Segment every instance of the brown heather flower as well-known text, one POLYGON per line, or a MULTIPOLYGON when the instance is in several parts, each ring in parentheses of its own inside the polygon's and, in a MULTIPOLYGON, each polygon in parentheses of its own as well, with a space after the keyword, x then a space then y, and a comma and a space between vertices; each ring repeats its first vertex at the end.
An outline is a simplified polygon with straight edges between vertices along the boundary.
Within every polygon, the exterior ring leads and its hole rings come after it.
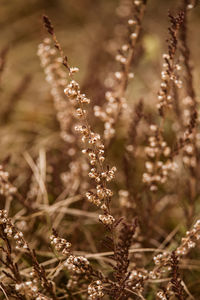
POLYGON ((186 299, 185 295, 184 294, 184 289, 182 284, 181 283, 180 275, 179 272, 179 268, 178 266, 179 262, 178 258, 175 253, 176 252, 172 252, 171 257, 171 262, 172 276, 171 283, 172 287, 171 288, 177 298, 177 299, 182 300, 186 299))
POLYGON ((55 247, 56 251, 61 252, 66 258, 67 259, 63 262, 63 266, 67 268, 71 275, 69 280, 67 284, 68 289, 73 290, 76 286, 78 282, 78 281, 81 277, 85 276, 86 281, 91 280, 91 278, 98 278, 98 280, 93 281, 88 285, 88 289, 89 299, 95 299, 103 297, 104 295, 102 291, 103 287, 101 279, 102 280, 106 280, 101 273, 102 272, 95 271, 87 259, 83 256, 78 256, 73 254, 71 250, 71 243, 67 242, 65 239, 61 238, 58 237, 58 235, 54 229, 51 238, 51 244, 55 247))
MULTIPOLYGON (((45 38, 43 42, 39 45, 38 50, 38 55, 40 58, 42 67, 44 68, 45 76, 46 74, 46 79, 49 83, 51 87, 51 93, 53 97, 58 120, 60 124, 61 130, 61 136, 68 144, 73 146, 75 138, 71 132, 70 134, 73 113, 73 107, 66 103, 65 98, 64 100, 63 90, 67 83, 66 72, 61 68, 62 64, 62 58, 57 56, 56 49, 52 45, 51 39, 45 38)), ((74 152, 76 151, 74 148, 74 152)))
MULTIPOLYGON (((88 192, 86 196, 88 200, 98 206, 100 206, 104 213, 104 217, 100 215, 99 217, 100 221, 107 225, 113 225, 114 219, 109 213, 109 205, 112 194, 111 190, 107 188, 107 182, 111 181, 114 177, 116 169, 115 167, 109 168, 110 167, 105 168, 104 163, 105 158, 104 155, 104 144, 102 143, 100 135, 92 131, 89 124, 88 119, 87 112, 84 106, 91 102, 85 95, 81 93, 79 85, 75 80, 71 79, 71 80, 65 89, 64 92, 68 99, 74 106, 76 110, 78 119, 79 118, 81 125, 75 126, 75 130, 82 136, 82 142, 87 146, 81 151, 87 155, 91 166, 88 176, 94 180, 96 185, 96 189, 88 192)), ((73 77, 73 74, 70 67, 69 72, 69 78, 73 77)))
POLYGON ((4 197, 7 202, 8 200, 9 204, 13 198, 18 199, 16 200, 29 211, 32 210, 32 206, 31 205, 29 206, 26 201, 23 197, 18 191, 16 187, 9 181, 9 173, 5 171, 2 165, 0 165, 0 195, 4 197))
POLYGON ((158 93, 158 98, 159 102, 157 105, 157 107, 161 116, 163 116, 166 109, 171 107, 172 101, 172 96, 170 92, 173 84, 179 88, 182 86, 182 81, 181 81, 178 76, 178 72, 182 69, 180 65, 176 63, 175 58, 176 53, 177 49, 177 45, 178 41, 177 36, 181 26, 182 26, 184 18, 184 13, 185 12, 181 11, 175 17, 170 14, 169 15, 171 26, 168 28, 170 37, 168 41, 168 52, 167 54, 163 54, 164 63, 163 64, 163 69, 161 73, 161 77, 162 81, 160 85, 160 89, 158 93))
POLYGON ((181 66, 176 62, 176 57, 178 38, 178 34, 181 27, 183 23, 184 17, 184 12, 180 11, 175 17, 169 14, 171 25, 168 29, 170 37, 168 41, 168 53, 163 55, 164 61, 163 65, 163 69, 161 73, 161 80, 160 89, 158 93, 158 102, 157 106, 161 119, 160 126, 152 125, 150 126, 150 130, 154 133, 149 138, 149 146, 145 148, 146 155, 152 160, 146 161, 145 165, 147 172, 143 174, 143 182, 149 185, 151 191, 154 192, 158 190, 158 184, 164 184, 167 180, 170 171, 174 171, 177 167, 176 163, 172 160, 171 149, 167 144, 163 137, 164 117, 165 112, 172 107, 172 95, 173 97, 172 91, 177 87, 181 89, 182 83, 178 76, 178 72, 181 70, 181 66), (162 156, 168 158, 168 160, 162 161, 162 156))
POLYGON ((136 292, 141 293, 144 291, 144 284, 145 282, 148 278, 148 271, 144 269, 136 269, 131 271, 126 283, 127 287, 136 292))
POLYGON ((71 243, 67 242, 65 239, 61 238, 60 239, 55 231, 54 232, 51 236, 50 238, 51 242, 51 243, 55 248, 55 250, 62 253, 62 255, 67 256, 70 254, 71 248, 71 243))
POLYGON ((185 97, 183 100, 184 107, 183 112, 183 121, 185 128, 183 139, 183 146, 184 151, 183 156, 183 160, 184 164, 192 169, 195 169, 197 165, 197 152, 198 154, 197 144, 196 129, 198 120, 197 119, 197 104, 195 92, 193 85, 193 77, 190 59, 191 53, 190 55, 190 50, 188 44, 187 31, 188 7, 192 8, 195 6, 188 1, 189 0, 184 0, 183 3, 184 18, 180 33, 180 39, 181 45, 180 50, 182 57, 183 63, 184 81, 185 93, 185 97))
POLYGON ((31 281, 28 281, 18 284, 19 283, 15 284, 15 290, 21 294, 25 296, 31 297, 32 299, 41 300, 50 300, 53 298, 50 298, 44 295, 38 291, 38 286, 34 283, 36 282, 31 281))
POLYGON ((0 194, 5 196, 8 200, 12 200, 13 196, 13 194, 15 194, 17 190, 16 187, 13 186, 9 181, 9 176, 8 172, 7 172, 3 170, 3 166, 0 166, 0 194))
POLYGON ((171 150, 170 148, 164 140, 157 126, 155 125, 151 125, 150 128, 152 134, 149 138, 149 146, 145 147, 145 151, 149 160, 148 159, 145 163, 146 172, 143 175, 143 182, 147 184, 150 188, 150 192, 151 190, 153 192, 158 190, 158 185, 160 184, 164 184, 167 180, 171 171, 176 171, 177 167, 176 163, 172 161, 171 156, 171 150), (161 160, 162 155, 164 158, 164 160, 161 160))
POLYGON ((2 258, 1 261, 5 267, 5 275, 10 278, 15 282, 16 282, 15 287, 15 291, 27 295, 34 295, 35 299, 37 298, 43 300, 57 299, 53 286, 51 281, 47 279, 46 271, 40 265, 37 260, 35 253, 29 246, 24 237, 22 232, 18 230, 18 229, 14 224, 10 218, 8 218, 6 210, 0 210, 0 237, 5 244, 5 248, 2 248, 2 250, 6 255, 5 262, 2 258), (35 280, 31 281, 25 281, 27 282, 22 281, 20 273, 17 264, 14 264, 11 256, 12 252, 12 248, 9 240, 13 240, 15 243, 15 248, 20 251, 23 250, 28 255, 32 262, 33 266, 33 272, 35 280), (39 284, 45 289, 46 293, 51 295, 52 298, 44 297, 42 295, 39 291, 39 284), (13 275, 9 275, 9 273, 7 273, 7 269, 10 270, 13 275))
POLYGON ((93 300, 102 298, 104 295, 103 291, 102 293, 103 287, 102 282, 99 280, 92 282, 88 287, 88 292, 89 298, 87 299, 93 300))
POLYGON ((161 290, 157 292, 157 295, 158 299, 165 300, 169 300, 170 299, 168 295, 167 291, 161 290))
MULTIPOLYGON (((186 232, 186 237, 182 238, 180 246, 174 251, 174 255, 180 260, 183 256, 187 255, 190 250, 195 247, 200 238, 200 220, 197 220, 192 229, 191 230, 186 232)), ((159 255, 154 256, 154 262, 156 266, 154 270, 152 272, 153 276, 158 277, 156 276, 160 277, 161 273, 165 271, 161 269, 164 267, 168 268, 167 269, 167 270, 171 270, 170 262, 171 254, 168 252, 164 252, 161 254, 157 254, 159 255)))
POLYGON ((146 0, 142 0, 140 1, 129 1, 130 10, 129 14, 131 18, 128 20, 129 32, 127 43, 123 44, 119 50, 116 56, 116 60, 120 65, 120 71, 117 71, 113 74, 111 90, 107 91, 105 95, 106 102, 103 107, 95 106, 94 108, 95 116, 100 118, 104 123, 104 137, 107 146, 109 145, 111 138, 113 138, 115 134, 115 126, 124 110, 128 114, 127 106, 127 102, 125 96, 127 86, 129 79, 134 79, 134 74, 130 71, 135 55, 135 50, 137 42, 141 32, 141 25, 143 18, 146 5, 146 0))
MULTIPOLYGON (((67 145, 68 149, 67 153, 70 161, 69 166, 69 170, 61 174, 61 178, 66 188, 70 194, 74 194, 78 188, 83 189, 86 185, 85 180, 87 169, 87 165, 83 158, 76 152, 79 150, 79 146, 77 143, 74 129, 76 118, 76 112, 72 103, 66 100, 65 96, 63 91, 68 81, 66 72, 62 69, 63 63, 62 57, 58 56, 57 52, 52 43, 51 39, 45 38, 43 42, 39 45, 38 50, 38 56, 40 57, 42 68, 43 66, 46 77, 46 81, 50 84, 51 88, 51 93, 53 97, 55 109, 57 114, 56 115, 60 125, 61 133, 61 137, 67 145)), ((72 75, 79 71, 78 68, 71 68, 70 71, 72 75)))

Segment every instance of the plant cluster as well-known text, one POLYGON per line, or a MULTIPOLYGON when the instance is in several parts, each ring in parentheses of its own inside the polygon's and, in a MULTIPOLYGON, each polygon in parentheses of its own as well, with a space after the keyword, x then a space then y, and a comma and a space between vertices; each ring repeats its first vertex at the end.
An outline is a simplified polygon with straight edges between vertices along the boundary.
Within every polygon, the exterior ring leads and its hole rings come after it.
MULTIPOLYGON (((33 158, 27 151, 23 155, 31 169, 32 173, 24 167, 20 181, 9 171, 10 157, 1 162, 0 171, 0 299, 40 300, 83 299, 97 300, 104 299, 124 300, 135 299, 179 300, 198 299, 200 294, 199 283, 200 268, 199 261, 200 220, 199 216, 200 144, 199 121, 199 107, 195 90, 188 37, 188 17, 195 9, 196 4, 188 0, 183 0, 176 12, 168 14, 169 21, 167 49, 164 54, 159 87, 150 111, 143 98, 132 104, 128 96, 129 87, 134 84, 136 59, 140 61, 139 54, 145 33, 143 21, 150 2, 145 0, 121 0, 118 9, 122 13, 125 30, 120 38, 122 42, 114 56, 117 64, 113 63, 113 70, 102 83, 102 87, 105 91, 105 101, 94 106, 79 82, 79 67, 72 67, 56 35, 56 31, 48 16, 43 16, 44 31, 48 34, 39 45, 37 53, 48 84, 54 107, 55 116, 60 135, 60 143, 56 150, 53 145, 47 149, 41 148, 38 157, 33 158)), ((2 78, 7 57, 7 47, 0 54, 0 79, 2 78)), ((7 109, 1 113, 2 119, 8 122, 12 108, 9 102, 7 109)), ((18 98, 29 80, 27 77, 13 97, 18 98)))

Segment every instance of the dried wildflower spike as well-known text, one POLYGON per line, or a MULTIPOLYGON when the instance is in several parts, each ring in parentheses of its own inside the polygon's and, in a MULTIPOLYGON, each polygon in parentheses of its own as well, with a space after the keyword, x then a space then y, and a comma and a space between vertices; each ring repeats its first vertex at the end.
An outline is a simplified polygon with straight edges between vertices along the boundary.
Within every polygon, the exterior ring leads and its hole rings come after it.
MULTIPOLYGON (((56 300, 55 292, 51 281, 47 279, 47 276, 45 270, 38 262, 35 253, 35 251, 30 248, 24 237, 22 232, 16 227, 10 218, 8 218, 6 210, 0 210, 0 238, 5 242, 7 249, 6 253, 7 255, 7 263, 1 260, 6 267, 10 269, 15 277, 17 276, 17 280, 14 281, 18 283, 15 286, 16 291, 22 291, 26 294, 26 289, 29 294, 33 292, 35 296, 40 297, 41 293, 37 293, 38 289, 37 287, 41 285, 45 290, 46 293, 51 295, 51 299, 56 300), (28 280, 28 284, 21 282, 21 279, 16 263, 13 269, 13 265, 11 258, 11 248, 9 240, 11 240, 12 238, 15 243, 15 248, 18 250, 24 250, 29 257, 33 265, 34 273, 37 278, 34 282, 28 280), (18 284, 19 280, 20 278, 20 283, 18 284), (18 273, 18 275, 15 274, 18 273)), ((47 297, 43 299, 48 299, 48 297, 47 297)))
MULTIPOLYGON (((67 84, 67 75, 63 68, 63 58, 59 55, 54 47, 50 38, 45 38, 41 44, 39 44, 37 53, 40 58, 41 64, 44 70, 46 76, 46 80, 50 86, 56 112, 56 116, 59 123, 61 132, 60 133, 61 137, 67 145, 68 150, 67 151, 69 163, 69 170, 61 174, 61 180, 68 191, 72 196, 77 190, 77 188, 83 189, 86 185, 85 179, 87 175, 87 166, 84 158, 79 155, 79 145, 76 140, 76 137, 74 127, 76 123, 76 119, 74 117, 78 112, 72 103, 66 100, 63 90, 67 84)), ((78 72, 78 68, 70 68, 70 75, 74 74, 78 72)))
MULTIPOLYGON (((90 163, 90 169, 88 176, 94 180, 96 186, 93 190, 86 193, 86 197, 88 200, 96 205, 101 207, 103 214, 99 214, 99 220, 111 231, 114 237, 114 229, 113 225, 115 221, 114 217, 110 214, 110 204, 112 192, 107 186, 107 182, 110 182, 114 178, 116 170, 116 166, 111 168, 107 165, 105 163, 104 149, 105 147, 101 139, 101 136, 97 133, 93 132, 90 126, 87 114, 86 105, 90 103, 90 99, 87 98, 85 94, 81 93, 79 84, 73 79, 74 73, 79 70, 76 68, 72 68, 67 64, 68 73, 70 81, 65 87, 64 92, 69 102, 73 105, 76 112, 76 117, 80 120, 78 125, 73 128, 83 137, 81 139, 85 146, 82 152, 87 155, 90 163)), ((88 261, 84 258, 80 257, 75 257, 71 254, 66 261, 66 265, 73 270, 80 272, 91 272, 91 268, 87 269, 87 265, 88 261)), ((61 250, 62 246, 59 240, 52 238, 52 242, 58 247, 56 248, 61 250)), ((60 55, 64 58, 62 50, 59 44, 60 55)), ((55 35, 54 33, 53 38, 56 43, 58 43, 55 35)), ((68 248, 67 253, 68 255, 68 248)))
POLYGON ((9 200, 11 200, 12 199, 14 194, 16 194, 17 190, 9 181, 9 176, 8 172, 4 171, 3 166, 0 165, 0 195, 6 196, 5 197, 9 200))
MULTIPOLYGON (((129 250, 131 246, 133 240, 133 236, 135 235, 138 224, 137 218, 135 221, 129 224, 124 222, 121 224, 121 228, 119 232, 118 241, 116 247, 115 255, 116 263, 116 268, 115 266, 116 271, 114 275, 119 283, 120 285, 127 277, 129 273, 130 275, 127 280, 129 281, 130 280, 131 282, 131 275, 128 270, 129 266, 129 250)), ((133 288, 135 288, 134 284, 133 283, 133 288)))
MULTIPOLYGON (((174 251, 174 255, 175 255, 177 259, 181 259, 181 258, 189 253, 189 251, 195 247, 197 243, 200 239, 200 220, 197 220, 192 229, 191 230, 186 232, 186 237, 182 238, 180 246, 174 251)), ((154 262, 156 266, 149 274, 150 279, 151 278, 160 278, 162 273, 166 271, 171 271, 171 253, 166 251, 163 252, 154 256, 154 262)))
POLYGON ((51 244, 55 247, 56 251, 60 252, 65 256, 69 256, 71 252, 71 243, 68 242, 64 239, 63 238, 59 238, 55 230, 53 230, 53 233, 50 238, 51 242, 51 244))
POLYGON ((89 270, 88 265, 89 267, 89 262, 86 258, 82 256, 78 256, 70 255, 65 262, 65 266, 70 270, 73 272, 78 273, 87 273, 89 270))
POLYGON ((47 17, 49 16, 43 15, 43 19, 44 25, 47 30, 49 33, 49 34, 53 35, 54 33, 54 29, 52 24, 49 18, 47 17))
POLYGON ((171 288, 174 293, 175 296, 180 300, 184 300, 185 298, 184 293, 184 289, 182 284, 181 283, 180 275, 179 273, 179 269, 178 264, 179 266, 179 260, 175 253, 175 251, 173 251, 171 255, 171 259, 170 260, 172 273, 171 275, 172 277, 171 282, 172 286, 171 288))
MULTIPOLYGON (((101 280, 105 279, 101 272, 95 270, 90 264, 88 260, 88 259, 83 256, 77 256, 72 253, 71 248, 71 243, 67 242, 64 238, 59 238, 57 233, 53 228, 53 233, 50 238, 52 244, 58 252, 61 252, 66 258, 67 259, 63 262, 63 266, 66 267, 71 274, 70 279, 67 285, 68 289, 72 288, 74 284, 77 284, 77 280, 80 275, 80 279, 84 275, 86 279, 91 278, 91 279, 95 278, 96 279, 94 280, 99 279, 88 286, 88 294, 92 297, 94 296, 95 292, 99 291, 98 296, 102 295, 103 297, 103 293, 100 293, 102 284, 101 280), (94 288, 95 286, 99 286, 99 288, 95 289, 94 288)), ((93 299, 95 298, 91 298, 89 299, 93 299)))
POLYGON ((146 172, 143 175, 143 182, 147 184, 150 188, 150 191, 154 192, 157 191, 158 187, 159 184, 163 184, 167 181, 170 171, 174 171, 178 168, 177 167, 176 163, 172 161, 171 156, 171 150, 170 148, 164 140, 157 126, 153 124, 149 127, 152 133, 150 137, 149 138, 149 144, 145 149, 148 159, 145 163, 146 172), (165 156, 165 161, 161 160, 161 156, 165 156))
POLYGON ((33 281, 30 280, 25 282, 15 284, 15 288, 16 292, 21 294, 25 296, 26 298, 27 296, 30 297, 31 299, 40 300, 49 300, 53 299, 45 295, 40 292, 35 280, 33 281))
POLYGON ((171 25, 168 29, 169 33, 168 48, 168 53, 163 54, 164 63, 163 64, 163 69, 161 73, 161 77, 162 81, 160 85, 160 89, 158 93, 158 102, 157 107, 162 118, 166 109, 171 108, 172 104, 172 96, 170 92, 173 84, 179 88, 183 87, 182 86, 182 82, 179 78, 178 72, 182 69, 180 65, 176 63, 175 58, 176 53, 178 40, 177 36, 181 26, 182 26, 184 18, 184 13, 185 12, 181 11, 175 17, 170 14, 169 13, 169 17, 171 24, 171 25))
POLYGON ((109 226, 107 225, 112 225, 115 221, 114 217, 112 215, 106 214, 104 215, 99 215, 99 219, 104 225, 109 226))
POLYGON ((131 271, 130 271, 126 284, 128 288, 135 292, 139 293, 139 294, 143 292, 144 288, 144 283, 148 278, 148 271, 144 269, 140 268, 142 269, 137 268, 139 269, 134 269, 131 271))
POLYGON ((93 282, 88 286, 88 292, 89 298, 87 299, 92 300, 94 300, 102 298, 104 295, 103 291, 101 290, 103 290, 103 286, 101 281, 99 280, 97 280, 93 282))
POLYGON ((183 153, 183 161, 186 166, 190 168, 191 174, 194 178, 198 175, 195 175, 199 172, 195 170, 197 166, 198 157, 197 134, 198 115, 197 110, 197 104, 196 97, 193 80, 192 68, 190 60, 191 60, 191 56, 187 38, 188 32, 188 26, 187 22, 188 16, 188 5, 190 8, 194 7, 194 3, 190 3, 191 1, 184 0, 183 2, 184 20, 182 26, 181 25, 180 38, 181 45, 180 49, 182 56, 184 77, 185 94, 185 98, 183 100, 184 107, 182 115, 183 123, 185 130, 184 135, 182 140, 179 140, 179 148, 183 148, 184 152, 183 153))
POLYGON ((23 233, 17 229, 14 225, 12 221, 7 215, 7 211, 5 210, 0 210, 0 223, 2 227, 4 233, 8 239, 13 238, 15 241, 16 245, 16 249, 28 249, 28 245, 25 240, 23 236, 23 233))
POLYGON ((170 299, 167 291, 165 290, 161 290, 157 292, 157 295, 158 299, 163 300, 169 300, 170 299))
POLYGON ((181 69, 180 65, 176 63, 175 58, 176 53, 177 49, 177 45, 178 41, 177 36, 182 25, 184 20, 184 12, 180 11, 175 17, 169 14, 171 25, 168 30, 169 30, 168 53, 163 54, 164 63, 163 64, 163 69, 161 73, 161 80, 160 89, 158 93, 158 102, 157 107, 160 115, 162 119, 160 127, 151 124, 150 129, 153 133, 149 138, 149 146, 145 148, 145 152, 150 159, 145 163, 146 171, 143 175, 143 182, 150 186, 150 191, 154 192, 158 190, 158 185, 166 182, 169 175, 169 171, 175 171, 177 168, 177 164, 173 160, 171 148, 168 146, 163 137, 164 112, 168 109, 172 107, 172 88, 178 87, 179 89, 182 85, 182 83, 179 79, 178 73, 181 69), (166 158, 163 162, 162 155, 166 158))
POLYGON ((176 255, 178 256, 182 256, 187 254, 190 250, 196 246, 197 241, 199 241, 200 237, 200 220, 197 220, 195 224, 194 225, 192 230, 186 232, 186 237, 182 238, 181 244, 176 250, 176 255))
POLYGON ((81 139, 85 146, 85 147, 81 152, 87 155, 90 163, 91 168, 88 174, 89 177, 95 181, 96 187, 95 189, 86 193, 86 197, 89 201, 102 208, 104 215, 100 215, 99 218, 102 223, 106 225, 112 225, 115 219, 110 215, 109 211, 109 207, 110 201, 112 195, 112 191, 107 187, 107 182, 111 181, 115 177, 116 167, 109 168, 104 166, 104 145, 99 134, 92 131, 89 123, 87 114, 86 105, 90 103, 90 99, 87 98, 85 94, 81 93, 79 84, 73 78, 73 72, 69 71, 69 76, 71 80, 67 86, 64 90, 64 92, 68 99, 74 106, 76 109, 76 113, 77 117, 80 121, 80 125, 75 126, 75 130, 83 137, 81 139))
POLYGON ((49 18, 49 17, 44 15, 43 18, 43 22, 46 29, 49 34, 51 35, 54 42, 54 45, 56 49, 58 49, 61 55, 63 65, 69 70, 68 61, 67 56, 65 56, 61 47, 61 46, 58 41, 55 34, 53 26, 49 18))
POLYGON ((146 1, 143 0, 139 1, 128 1, 130 7, 130 12, 131 18, 128 21, 128 26, 129 34, 126 45, 124 43, 116 56, 116 60, 120 63, 120 70, 115 72, 112 77, 112 85, 111 90, 107 91, 105 95, 106 102, 104 107, 95 106, 94 109, 95 116, 101 119, 104 123, 104 138, 106 142, 107 148, 111 139, 115 134, 115 127, 121 115, 125 109, 128 114, 127 108, 127 104, 125 96, 128 80, 134 78, 134 74, 130 70, 132 64, 135 56, 135 50, 137 41, 141 31, 141 23, 143 18, 146 5, 146 1), (133 14, 135 18, 132 18, 133 14))

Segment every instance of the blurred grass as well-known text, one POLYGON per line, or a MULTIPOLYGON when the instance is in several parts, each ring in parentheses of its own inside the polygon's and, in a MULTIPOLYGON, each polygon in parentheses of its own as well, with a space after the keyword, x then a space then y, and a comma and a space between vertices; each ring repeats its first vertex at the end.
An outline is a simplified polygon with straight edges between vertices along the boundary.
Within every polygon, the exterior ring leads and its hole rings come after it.
MULTIPOLYGON (((0 134, 1 141, 0 160, 10 155, 15 162, 25 149, 36 155, 41 146, 55 145, 61 142, 59 138, 59 128, 55 118, 52 98, 36 53, 38 45, 46 35, 42 22, 42 15, 47 14, 54 24, 57 36, 63 47, 65 53, 69 58, 71 65, 80 67, 79 79, 83 84, 88 95, 93 98, 99 93, 97 101, 104 101, 101 86, 89 88, 93 77, 99 76, 103 81, 106 77, 106 72, 114 62, 114 55, 107 54, 108 40, 113 37, 118 19, 116 13, 119 1, 113 0, 56 0, 30 0, 26 2, 22 0, 9 1, 5 0, 0 0, 0 42, 1 48, 8 45, 9 49, 0 92, 1 100, 1 109, 3 109, 24 78, 27 74, 31 76, 31 82, 21 96, 17 104, 13 106, 10 122, 3 124, 0 134), (91 57, 97 61, 97 69, 88 70, 88 66, 91 62, 91 57), (98 60, 102 61, 102 65, 98 66, 98 60), (95 58, 95 50, 98 49, 98 53, 95 58), (107 59, 111 60, 107 67, 107 59)), ((155 104, 158 87, 160 83, 160 68, 162 60, 162 54, 166 48, 166 42, 168 22, 167 14, 169 9, 174 10, 182 3, 177 0, 151 0, 148 4, 143 27, 143 42, 139 62, 134 65, 135 78, 129 88, 127 94, 130 102, 134 103, 143 97, 146 108, 150 111, 155 104)), ((195 85, 197 89, 197 95, 199 95, 199 51, 198 46, 200 42, 199 28, 200 12, 199 5, 192 13, 190 18, 189 33, 188 37, 192 51, 192 58, 195 63, 195 85)))

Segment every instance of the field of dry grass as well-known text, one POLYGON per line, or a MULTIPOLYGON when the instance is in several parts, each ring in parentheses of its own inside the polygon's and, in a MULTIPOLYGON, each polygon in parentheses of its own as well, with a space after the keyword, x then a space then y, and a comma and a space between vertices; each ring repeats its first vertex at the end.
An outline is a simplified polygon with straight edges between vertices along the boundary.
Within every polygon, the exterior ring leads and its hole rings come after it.
POLYGON ((22 0, 10 1, 0 0, 0 94, 1 98, 0 119, 0 299, 40 300, 83 299, 95 300, 104 299, 124 300, 137 299, 149 300, 200 299, 200 184, 199 78, 200 74, 199 46, 200 6, 198 0, 118 0, 29 0, 27 4, 22 0))

